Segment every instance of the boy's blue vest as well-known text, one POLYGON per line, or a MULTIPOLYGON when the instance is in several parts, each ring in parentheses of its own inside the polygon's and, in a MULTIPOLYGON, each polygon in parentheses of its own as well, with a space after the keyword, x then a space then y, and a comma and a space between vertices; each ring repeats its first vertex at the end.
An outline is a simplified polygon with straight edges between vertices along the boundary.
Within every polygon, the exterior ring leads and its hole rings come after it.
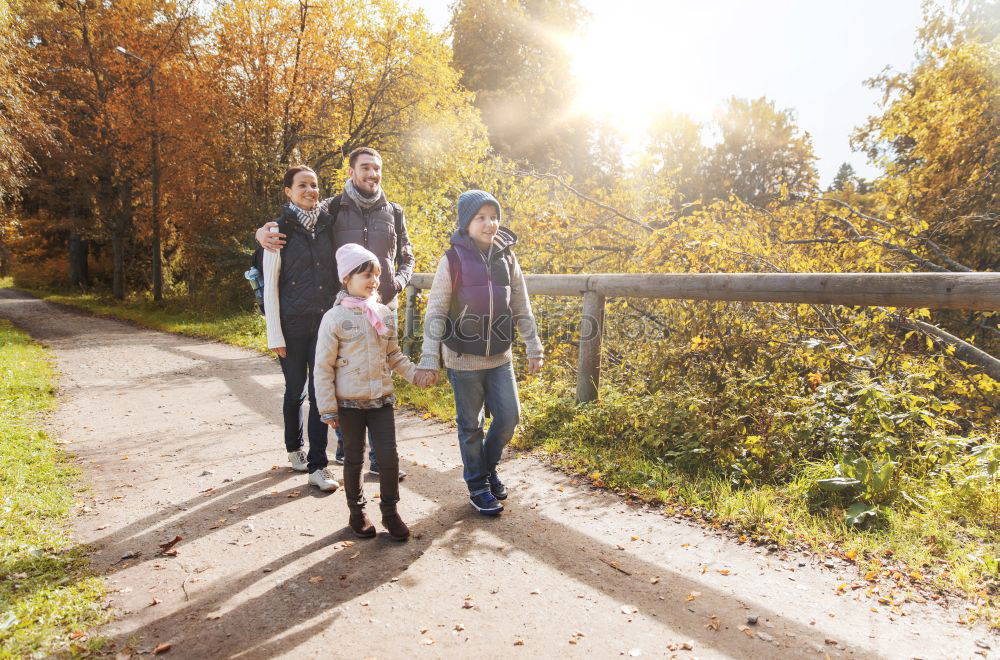
POLYGON ((459 354, 490 356, 506 352, 512 345, 514 324, 510 305, 511 293, 511 275, 514 259, 511 249, 518 239, 510 230, 500 227, 494 241, 494 245, 489 257, 478 248, 470 237, 457 231, 451 237, 452 246, 446 255, 449 261, 453 289, 444 342, 449 348, 459 354))

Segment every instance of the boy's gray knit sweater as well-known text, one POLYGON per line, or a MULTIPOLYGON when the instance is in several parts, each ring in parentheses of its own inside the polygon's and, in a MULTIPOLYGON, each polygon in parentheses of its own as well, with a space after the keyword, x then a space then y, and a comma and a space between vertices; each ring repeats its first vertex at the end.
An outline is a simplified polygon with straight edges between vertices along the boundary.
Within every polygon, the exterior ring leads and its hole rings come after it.
MULTIPOLYGON (((445 325, 443 321, 447 318, 452 296, 452 280, 447 257, 441 257, 433 280, 425 316, 423 346, 419 369, 440 369, 439 354, 443 351, 445 368, 459 370, 476 370, 496 368, 512 360, 512 350, 508 349, 505 353, 489 356, 463 354, 459 355, 443 344, 445 325)), ((517 331, 525 342, 527 357, 532 358, 543 358, 543 348, 537 329, 519 262, 515 258, 511 276, 511 311, 517 331)))

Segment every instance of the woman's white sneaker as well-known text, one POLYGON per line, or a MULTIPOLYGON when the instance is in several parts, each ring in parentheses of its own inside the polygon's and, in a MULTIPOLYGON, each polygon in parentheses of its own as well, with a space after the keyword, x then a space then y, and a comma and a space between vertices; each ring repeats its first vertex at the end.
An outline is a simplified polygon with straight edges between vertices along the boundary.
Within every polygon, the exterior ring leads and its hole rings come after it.
POLYGON ((288 459, 293 470, 299 472, 304 472, 308 471, 308 467, 307 458, 305 452, 301 450, 288 453, 288 459))
POLYGON ((325 468, 310 473, 308 481, 312 485, 318 487, 321 491, 328 492, 335 492, 340 486, 339 482, 335 480, 329 470, 325 468))

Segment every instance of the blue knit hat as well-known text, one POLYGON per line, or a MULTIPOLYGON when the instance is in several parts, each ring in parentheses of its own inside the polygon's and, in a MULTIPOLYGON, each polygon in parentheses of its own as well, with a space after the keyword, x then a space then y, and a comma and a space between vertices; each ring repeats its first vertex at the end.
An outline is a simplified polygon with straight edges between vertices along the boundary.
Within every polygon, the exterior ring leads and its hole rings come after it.
POLYGON ((498 201, 488 192, 474 189, 463 192, 458 199, 458 225, 460 230, 467 232, 470 223, 476 213, 485 203, 491 203, 496 207, 498 223, 501 219, 501 207, 498 201))

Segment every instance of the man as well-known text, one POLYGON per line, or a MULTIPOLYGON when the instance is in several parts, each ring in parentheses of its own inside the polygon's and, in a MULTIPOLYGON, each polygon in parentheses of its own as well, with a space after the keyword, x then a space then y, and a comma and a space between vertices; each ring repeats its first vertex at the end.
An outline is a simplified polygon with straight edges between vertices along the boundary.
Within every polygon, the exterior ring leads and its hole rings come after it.
MULTIPOLYGON (((374 148, 360 147, 350 151, 348 177, 342 194, 322 201, 319 206, 331 214, 335 214, 334 231, 334 251, 349 243, 357 243, 374 253, 379 258, 382 274, 379 289, 380 300, 394 311, 398 308, 397 294, 405 288, 412 275, 415 261, 401 206, 388 201, 381 187, 382 158, 374 148)), ((264 249, 274 252, 280 251, 285 242, 286 235, 270 231, 278 223, 270 222, 257 230, 256 239, 264 249)), ((369 442, 370 472, 378 475, 379 468, 369 442)), ((335 459, 338 464, 343 463, 343 448, 338 431, 338 446, 335 459)), ((336 269, 336 263, 331 263, 329 268, 336 269)), ((400 479, 406 474, 400 469, 400 479)))

